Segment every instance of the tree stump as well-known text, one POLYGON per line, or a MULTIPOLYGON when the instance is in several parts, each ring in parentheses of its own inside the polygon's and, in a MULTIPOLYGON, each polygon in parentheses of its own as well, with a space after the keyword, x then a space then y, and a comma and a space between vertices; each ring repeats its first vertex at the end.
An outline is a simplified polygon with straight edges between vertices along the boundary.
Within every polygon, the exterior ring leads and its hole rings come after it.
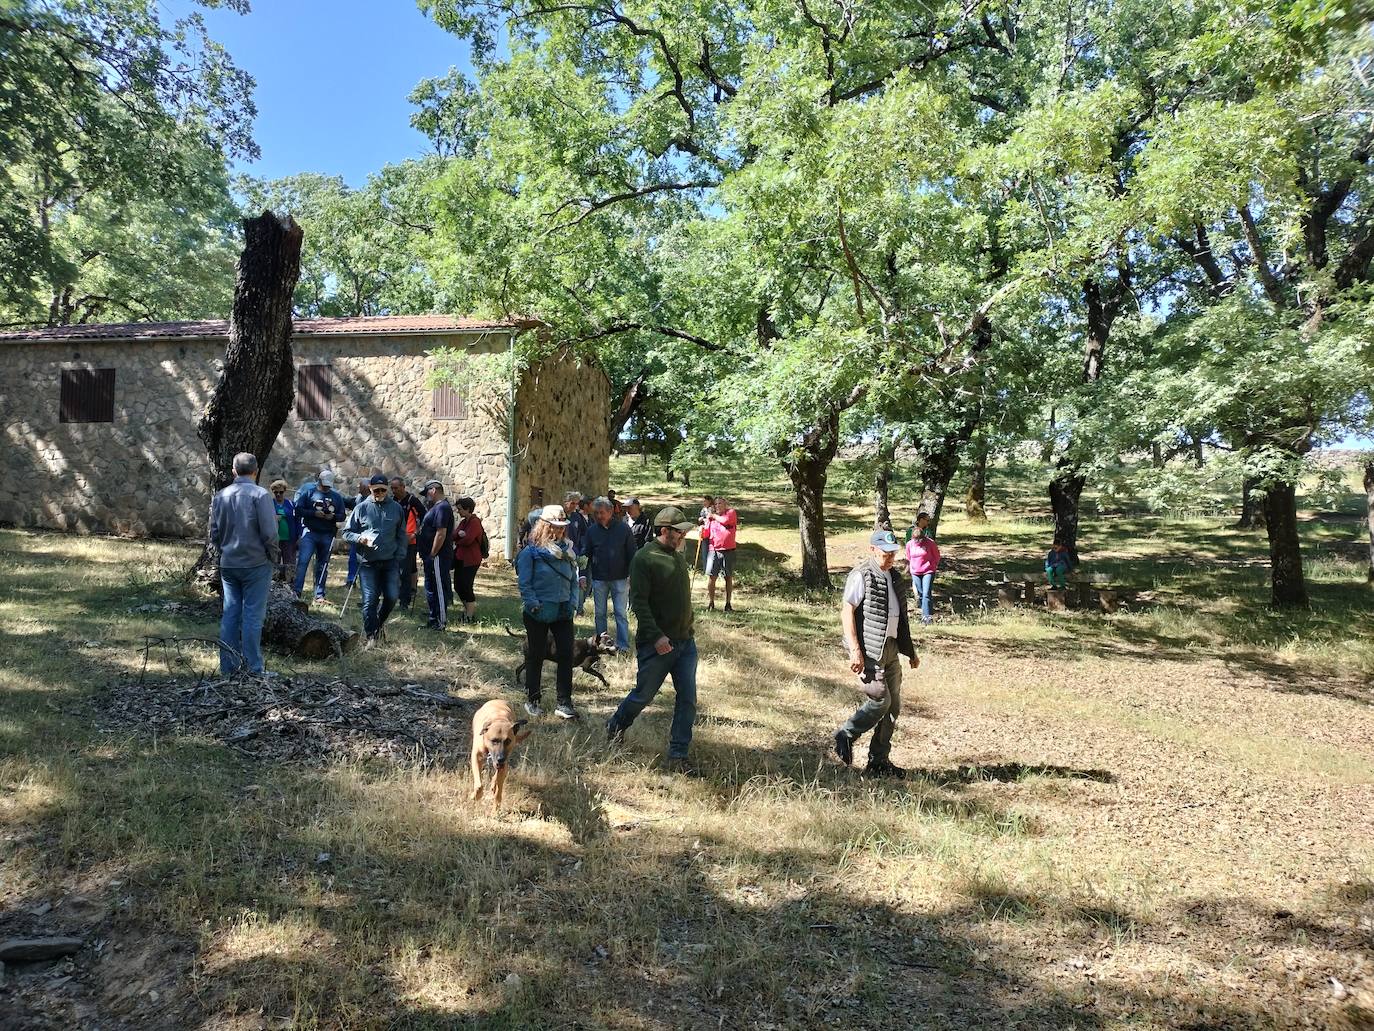
POLYGON ((1092 607, 1092 588, 1090 583, 1082 582, 1077 585, 1077 607, 1083 610, 1086 610, 1092 607))
POLYGON ((1020 595, 1012 585, 999 587, 997 595, 998 607, 1004 609, 1013 609, 1020 595))
POLYGON ((346 654, 356 647, 359 634, 336 623, 310 615, 308 604, 298 598, 283 584, 272 583, 263 628, 263 642, 278 650, 303 658, 317 660, 333 658, 337 652, 346 654))
POLYGON ((1048 611, 1060 612, 1068 610, 1068 592, 1063 589, 1051 588, 1046 591, 1046 606, 1048 611))
POLYGON ((1036 600, 1036 581, 1028 577, 1024 580, 1023 591, 1024 589, 1023 598, 1026 604, 1035 604, 1036 600))
POLYGON ((1118 591, 1103 588, 1098 594, 1099 606, 1102 612, 1109 614, 1117 612, 1119 607, 1119 600, 1118 591))

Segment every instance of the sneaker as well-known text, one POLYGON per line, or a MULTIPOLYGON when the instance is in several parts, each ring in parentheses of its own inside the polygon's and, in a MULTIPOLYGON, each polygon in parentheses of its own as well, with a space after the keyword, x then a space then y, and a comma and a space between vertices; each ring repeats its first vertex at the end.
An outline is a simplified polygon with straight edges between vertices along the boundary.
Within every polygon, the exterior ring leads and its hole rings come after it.
POLYGON ((625 738, 625 730, 612 719, 607 721, 606 728, 607 741, 608 745, 623 745, 625 738))
POLYGON ((370 651, 374 649, 378 642, 377 636, 373 635, 366 638, 364 646, 364 651, 370 651))
POLYGON ((325 595, 322 593, 316 593, 313 598, 314 603, 320 603, 325 601, 325 595))
POLYGON ((559 704, 555 710, 555 715, 560 718, 566 720, 575 720, 579 718, 579 714, 574 709, 571 704, 559 704))
POLYGON ((526 701, 524 708, 528 715, 534 718, 542 717, 544 711, 538 702, 526 701))
POLYGON ((900 780, 905 779, 906 771, 887 760, 870 760, 865 769, 865 774, 869 776, 884 777, 900 780))
POLYGON ((835 753, 842 763, 847 766, 852 765, 852 742, 848 734, 842 729, 835 732, 833 740, 835 753))

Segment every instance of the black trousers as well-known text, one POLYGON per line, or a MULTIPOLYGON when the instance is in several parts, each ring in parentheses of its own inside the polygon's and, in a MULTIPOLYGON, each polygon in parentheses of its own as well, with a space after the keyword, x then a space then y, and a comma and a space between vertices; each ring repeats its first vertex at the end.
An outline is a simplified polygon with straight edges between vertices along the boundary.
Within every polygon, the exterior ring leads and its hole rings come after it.
POLYGON ((407 548, 406 553, 400 564, 399 606, 407 611, 411 608, 417 587, 417 569, 418 545, 410 544, 407 548))
POLYGON ((475 579, 480 566, 476 565, 458 567, 454 568, 455 593, 463 603, 472 603, 476 602, 475 587, 475 579))
POLYGON ((528 654, 525 672, 527 696, 530 702, 539 702, 541 695, 541 680, 543 664, 546 658, 553 658, 556 663, 556 691, 558 704, 571 705, 572 699, 574 625, 571 618, 548 623, 539 622, 527 613, 523 613, 523 621, 527 632, 528 654), (548 655, 547 646, 550 635, 553 639, 554 647, 553 655, 548 655))

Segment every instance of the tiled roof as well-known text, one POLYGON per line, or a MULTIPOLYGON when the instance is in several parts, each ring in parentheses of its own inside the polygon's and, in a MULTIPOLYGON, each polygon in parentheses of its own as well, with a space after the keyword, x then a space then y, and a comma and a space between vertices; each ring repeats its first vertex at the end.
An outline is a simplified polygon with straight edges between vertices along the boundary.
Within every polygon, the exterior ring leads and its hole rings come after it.
MULTIPOLYGON (((521 318, 495 320, 434 315, 299 319, 294 322, 293 336, 298 337, 334 336, 409 336, 508 330, 524 331, 538 325, 538 321, 521 318)), ((0 331, 0 343, 113 341, 128 342, 186 339, 225 339, 228 335, 228 322, 224 320, 90 324, 17 331, 0 331)))

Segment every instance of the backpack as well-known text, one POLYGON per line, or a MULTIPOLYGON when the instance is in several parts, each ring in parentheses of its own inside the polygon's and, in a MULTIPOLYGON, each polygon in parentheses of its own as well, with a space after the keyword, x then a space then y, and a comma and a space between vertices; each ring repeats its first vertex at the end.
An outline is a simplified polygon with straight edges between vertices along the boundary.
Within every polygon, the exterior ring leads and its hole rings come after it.
POLYGON ((480 557, 485 560, 490 557, 490 542, 483 526, 479 546, 480 557))

